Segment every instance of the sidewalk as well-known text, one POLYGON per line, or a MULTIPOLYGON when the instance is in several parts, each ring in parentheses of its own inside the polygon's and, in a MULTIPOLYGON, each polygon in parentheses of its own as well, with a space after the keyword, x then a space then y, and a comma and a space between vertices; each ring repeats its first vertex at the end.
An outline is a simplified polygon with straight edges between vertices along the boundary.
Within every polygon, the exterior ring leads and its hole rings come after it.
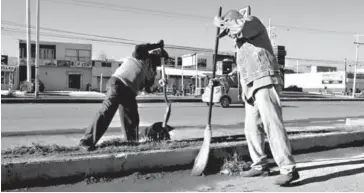
MULTIPOLYGON (((297 167, 300 171, 300 179, 288 187, 280 187, 273 184, 274 180, 276 176, 252 178, 245 178, 240 176, 222 177, 215 176, 214 179, 210 179, 207 183, 198 185, 194 188, 183 188, 174 191, 194 191, 229 192, 287 192, 285 191, 294 192, 360 192, 364 191, 364 184, 362 181, 364 178, 364 150, 359 150, 364 147, 359 147, 357 148, 350 148, 340 149, 317 153, 310 155, 296 155, 294 159, 298 160, 297 167), (326 155, 331 153, 336 155, 334 156, 326 155)), ((273 171, 278 174, 278 169, 276 166, 273 171)))

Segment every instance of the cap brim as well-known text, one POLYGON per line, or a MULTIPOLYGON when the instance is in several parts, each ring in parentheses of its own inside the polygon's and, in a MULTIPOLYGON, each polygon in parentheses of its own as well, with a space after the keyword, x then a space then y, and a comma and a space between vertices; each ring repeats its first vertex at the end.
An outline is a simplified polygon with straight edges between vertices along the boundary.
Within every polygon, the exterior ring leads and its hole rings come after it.
POLYGON ((222 38, 226 36, 227 34, 228 36, 228 29, 224 29, 217 37, 218 38, 222 38))

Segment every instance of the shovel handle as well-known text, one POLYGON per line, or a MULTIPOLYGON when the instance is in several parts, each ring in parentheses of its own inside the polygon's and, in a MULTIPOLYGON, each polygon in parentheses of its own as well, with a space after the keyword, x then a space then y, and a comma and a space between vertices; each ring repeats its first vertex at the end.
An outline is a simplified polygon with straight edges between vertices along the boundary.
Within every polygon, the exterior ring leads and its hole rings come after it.
MULTIPOLYGON (((215 40, 215 48, 213 58, 213 64, 212 79, 214 79, 216 74, 217 57, 219 45, 219 37, 218 37, 220 33, 220 29, 221 28, 217 27, 217 34, 215 40)), ((208 115, 208 121, 207 125, 211 125, 212 109, 213 98, 214 90, 214 86, 211 87, 210 95, 210 99, 208 115)), ((220 7, 219 10, 219 15, 221 18, 222 11, 222 7, 220 7)))

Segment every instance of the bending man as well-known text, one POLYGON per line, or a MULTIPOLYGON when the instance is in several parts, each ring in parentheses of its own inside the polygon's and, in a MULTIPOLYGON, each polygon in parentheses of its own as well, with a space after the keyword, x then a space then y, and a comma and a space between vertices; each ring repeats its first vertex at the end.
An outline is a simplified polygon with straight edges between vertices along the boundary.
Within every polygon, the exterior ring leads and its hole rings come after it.
MULTIPOLYGON (((106 97, 93 122, 87 129, 84 136, 80 141, 80 146, 88 150, 94 150, 96 144, 108 128, 120 104, 122 108, 118 109, 124 111, 119 113, 124 115, 124 127, 126 131, 127 140, 138 140, 139 115, 136 97, 139 91, 143 90, 149 93, 153 92, 153 88, 155 80, 157 66, 161 66, 160 59, 162 57, 168 58, 168 54, 163 50, 164 44, 162 39, 158 44, 147 44, 137 45, 131 57, 125 59, 123 63, 114 73, 108 82, 106 97)), ((167 80, 162 80, 159 84, 165 84, 167 80)))

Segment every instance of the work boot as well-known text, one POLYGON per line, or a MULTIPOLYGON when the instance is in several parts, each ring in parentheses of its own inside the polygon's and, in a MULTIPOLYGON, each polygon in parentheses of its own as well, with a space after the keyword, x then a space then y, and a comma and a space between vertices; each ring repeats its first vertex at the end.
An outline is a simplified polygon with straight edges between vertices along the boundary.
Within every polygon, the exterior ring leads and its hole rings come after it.
POLYGON ((79 145, 80 148, 88 151, 93 151, 97 148, 96 147, 90 140, 82 139, 81 138, 79 145))
POLYGON ((277 185, 281 186, 285 186, 289 184, 291 182, 300 178, 299 174, 296 170, 288 174, 281 174, 276 178, 275 183, 277 185))
POLYGON ((269 176, 270 172, 271 171, 267 168, 262 169, 264 170, 259 170, 252 168, 251 169, 245 172, 243 172, 242 176, 245 177, 262 177, 269 176))

